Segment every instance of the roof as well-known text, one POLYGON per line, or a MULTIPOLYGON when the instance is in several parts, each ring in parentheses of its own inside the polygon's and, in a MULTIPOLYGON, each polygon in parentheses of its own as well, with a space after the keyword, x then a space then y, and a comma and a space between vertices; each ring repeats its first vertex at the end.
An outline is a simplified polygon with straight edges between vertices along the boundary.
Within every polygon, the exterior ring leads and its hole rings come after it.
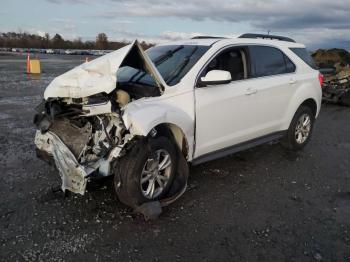
POLYGON ((240 36, 238 37, 241 38, 249 38, 262 39, 266 39, 277 40, 290 42, 294 42, 296 41, 288 37, 276 35, 264 34, 257 34, 251 33, 247 33, 240 36))
POLYGON ((182 40, 171 42, 159 44, 160 45, 195 45, 210 46, 216 44, 220 45, 249 44, 260 44, 271 45, 279 47, 306 47, 302 44, 293 42, 283 41, 275 39, 271 39, 249 38, 240 38, 236 37, 238 38, 201 38, 182 40))
POLYGON ((223 39, 221 38, 203 38, 199 39, 189 39, 176 41, 159 44, 158 45, 158 46, 165 45, 195 45, 210 46, 219 41, 223 39))

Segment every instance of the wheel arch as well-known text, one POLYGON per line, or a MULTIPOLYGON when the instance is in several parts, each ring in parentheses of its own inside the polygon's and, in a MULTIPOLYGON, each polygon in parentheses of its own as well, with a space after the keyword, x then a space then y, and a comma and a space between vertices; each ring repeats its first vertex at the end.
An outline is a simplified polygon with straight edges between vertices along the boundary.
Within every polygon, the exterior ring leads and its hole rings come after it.
POLYGON ((286 113, 281 130, 287 130, 295 114, 300 107, 304 105, 310 107, 314 114, 314 115, 316 119, 318 115, 320 110, 321 104, 321 97, 322 95, 321 90, 318 86, 317 89, 312 85, 303 85, 302 87, 297 90, 292 98, 290 99, 290 103, 286 111, 286 113))
POLYGON ((306 106, 310 108, 312 111, 315 117, 317 116, 317 105, 316 101, 312 98, 309 98, 307 99, 301 103, 299 107, 298 106, 298 110, 301 106, 306 106))
POLYGON ((282 128, 282 130, 287 130, 289 127, 291 123, 294 116, 300 107, 305 105, 311 108, 311 109, 314 114, 315 118, 316 118, 318 111, 319 111, 318 108, 316 100, 312 98, 304 98, 306 99, 301 99, 292 105, 292 107, 288 112, 287 117, 282 128))
POLYGON ((311 108, 314 114, 315 118, 317 118, 321 108, 322 98, 322 90, 317 79, 318 72, 316 71, 306 75, 301 79, 300 85, 297 86, 289 100, 288 106, 287 106, 281 130, 287 130, 295 114, 300 107, 301 106, 305 105, 311 108))
POLYGON ((175 142, 180 151, 187 160, 188 160, 189 156, 189 144, 185 134, 181 128, 177 125, 172 123, 161 123, 151 129, 147 136, 155 136, 153 135, 160 136, 164 136, 175 142), (155 130, 156 132, 152 131, 155 130))

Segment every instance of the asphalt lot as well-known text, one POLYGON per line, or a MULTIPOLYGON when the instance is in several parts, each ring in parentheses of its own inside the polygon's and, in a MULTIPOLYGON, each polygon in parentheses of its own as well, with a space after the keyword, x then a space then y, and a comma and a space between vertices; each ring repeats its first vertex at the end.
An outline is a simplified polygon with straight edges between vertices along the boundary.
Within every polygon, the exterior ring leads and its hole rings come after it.
POLYGON ((225 158, 191 168, 188 190, 181 199, 165 210, 158 220, 147 222, 116 201, 111 179, 96 181, 88 186, 88 192, 85 196, 71 195, 65 198, 62 193, 52 191, 61 184, 58 173, 35 156, 33 139, 35 131, 32 121, 35 106, 40 102, 45 87, 54 77, 83 62, 86 57, 46 55, 42 59, 43 74, 38 78, 28 78, 25 73, 25 57, 0 56, 0 225, 1 229, 0 248, 0 261, 198 261, 350 261, 350 108, 325 105, 316 124, 312 141, 303 151, 296 153, 285 151, 278 143, 265 145, 225 158))

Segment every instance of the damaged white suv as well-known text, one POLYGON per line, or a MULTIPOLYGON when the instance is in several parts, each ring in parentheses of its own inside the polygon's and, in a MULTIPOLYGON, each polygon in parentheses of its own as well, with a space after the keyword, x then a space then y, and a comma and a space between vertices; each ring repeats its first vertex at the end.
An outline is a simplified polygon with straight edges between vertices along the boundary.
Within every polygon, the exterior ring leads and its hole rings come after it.
POLYGON ((320 110, 322 77, 315 68, 304 46, 284 37, 246 34, 236 39, 208 37, 199 37, 185 41, 158 45, 144 52, 137 41, 116 51, 77 67, 53 80, 45 90, 43 103, 38 106, 34 121, 38 129, 35 139, 38 156, 56 165, 62 179, 62 189, 84 194, 89 177, 114 175, 116 193, 120 201, 132 207, 136 207, 147 202, 160 200, 175 196, 184 191, 187 177, 187 163, 197 164, 230 154, 263 143, 278 139, 289 149, 300 149, 309 141, 315 120, 320 110))

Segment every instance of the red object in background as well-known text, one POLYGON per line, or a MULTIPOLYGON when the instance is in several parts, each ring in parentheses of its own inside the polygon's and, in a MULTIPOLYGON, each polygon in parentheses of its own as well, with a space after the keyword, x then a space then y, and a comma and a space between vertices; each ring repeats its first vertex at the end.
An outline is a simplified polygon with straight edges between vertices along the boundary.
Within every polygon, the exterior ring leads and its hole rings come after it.
POLYGON ((320 73, 319 74, 318 78, 319 80, 321 88, 322 87, 324 82, 324 75, 320 73))
POLYGON ((31 73, 30 68, 30 55, 28 51, 27 58, 27 74, 30 74, 31 73))

